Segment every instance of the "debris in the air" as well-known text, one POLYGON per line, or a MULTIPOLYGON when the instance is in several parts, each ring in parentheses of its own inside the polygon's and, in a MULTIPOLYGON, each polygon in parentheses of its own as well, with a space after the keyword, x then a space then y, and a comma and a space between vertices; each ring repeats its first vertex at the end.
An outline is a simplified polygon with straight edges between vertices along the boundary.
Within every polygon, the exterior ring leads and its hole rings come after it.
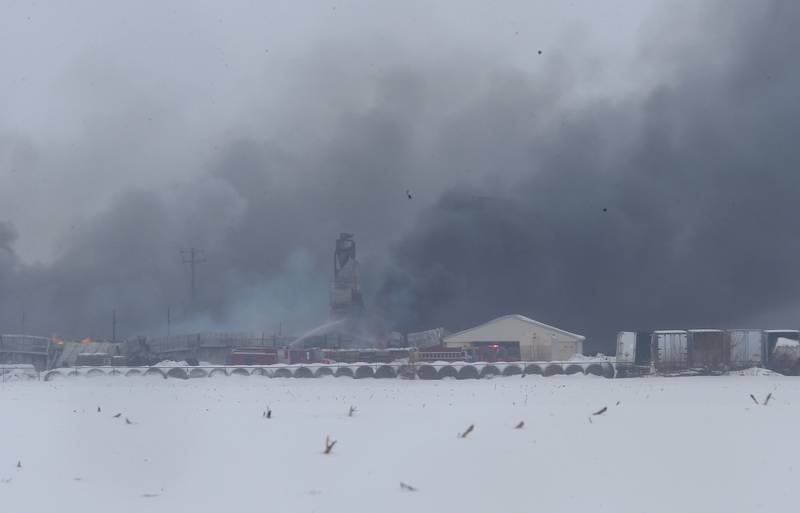
POLYGON ((459 434, 459 437, 462 438, 466 438, 474 429, 474 424, 471 424, 463 433, 459 434))
POLYGON ((593 415, 595 416, 600 415, 606 412, 607 411, 607 407, 604 406, 604 407, 597 411, 592 414, 593 415))

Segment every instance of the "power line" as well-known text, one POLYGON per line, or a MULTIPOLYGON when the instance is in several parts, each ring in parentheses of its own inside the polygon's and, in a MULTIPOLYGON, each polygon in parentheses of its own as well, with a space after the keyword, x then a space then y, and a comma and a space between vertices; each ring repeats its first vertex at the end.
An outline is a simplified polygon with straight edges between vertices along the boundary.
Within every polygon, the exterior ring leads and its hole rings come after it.
POLYGON ((193 248, 180 250, 181 257, 184 265, 188 265, 190 270, 190 296, 193 302, 196 295, 196 269, 198 265, 205 262, 202 250, 192 247, 193 248))

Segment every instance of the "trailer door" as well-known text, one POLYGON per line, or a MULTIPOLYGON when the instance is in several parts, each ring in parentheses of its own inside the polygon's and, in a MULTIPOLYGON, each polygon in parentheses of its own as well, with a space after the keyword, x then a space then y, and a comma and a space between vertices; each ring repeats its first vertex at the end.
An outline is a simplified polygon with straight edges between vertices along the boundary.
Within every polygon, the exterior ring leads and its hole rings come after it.
POLYGON ((619 363, 634 363, 636 354, 636 332, 619 332, 617 338, 616 361, 619 363))

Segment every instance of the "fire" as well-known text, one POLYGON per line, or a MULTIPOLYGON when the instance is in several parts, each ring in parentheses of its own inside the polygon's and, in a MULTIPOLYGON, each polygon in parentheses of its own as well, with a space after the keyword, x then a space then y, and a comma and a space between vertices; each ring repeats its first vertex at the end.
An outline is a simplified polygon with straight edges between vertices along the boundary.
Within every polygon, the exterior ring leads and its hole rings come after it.
POLYGON ((61 339, 55 334, 53 334, 51 338, 51 342, 56 345, 63 345, 64 343, 65 342, 61 339))
POLYGON ((81 339, 81 344, 90 344, 94 341, 90 338, 92 337, 87 337, 82 340, 81 339))

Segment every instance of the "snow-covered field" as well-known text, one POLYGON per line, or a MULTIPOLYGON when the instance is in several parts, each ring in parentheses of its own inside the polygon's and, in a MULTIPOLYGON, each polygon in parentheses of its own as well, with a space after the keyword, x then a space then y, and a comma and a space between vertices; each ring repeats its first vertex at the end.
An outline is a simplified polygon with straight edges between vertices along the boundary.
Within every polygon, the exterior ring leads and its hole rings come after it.
POLYGON ((587 376, 529 377, 466 381, 430 381, 323 379, 214 378, 183 381, 152 378, 77 378, 51 382, 15 382, 0 385, 0 510, 9 511, 130 512, 152 511, 411 512, 674 512, 679 511, 726 512, 791 511, 800 479, 800 378, 773 376, 738 376, 695 378, 606 379, 587 376), (329 456, 323 454, 326 435, 338 441, 329 456), (755 405, 749 394, 761 401, 772 392, 768 406, 755 405), (476 426, 466 439, 456 436, 471 424, 476 426), (416 487, 416 492, 401 488, 400 482, 416 487), (590 415, 603 407, 609 408, 602 415, 590 415), (272 419, 263 417, 269 407, 272 419))

